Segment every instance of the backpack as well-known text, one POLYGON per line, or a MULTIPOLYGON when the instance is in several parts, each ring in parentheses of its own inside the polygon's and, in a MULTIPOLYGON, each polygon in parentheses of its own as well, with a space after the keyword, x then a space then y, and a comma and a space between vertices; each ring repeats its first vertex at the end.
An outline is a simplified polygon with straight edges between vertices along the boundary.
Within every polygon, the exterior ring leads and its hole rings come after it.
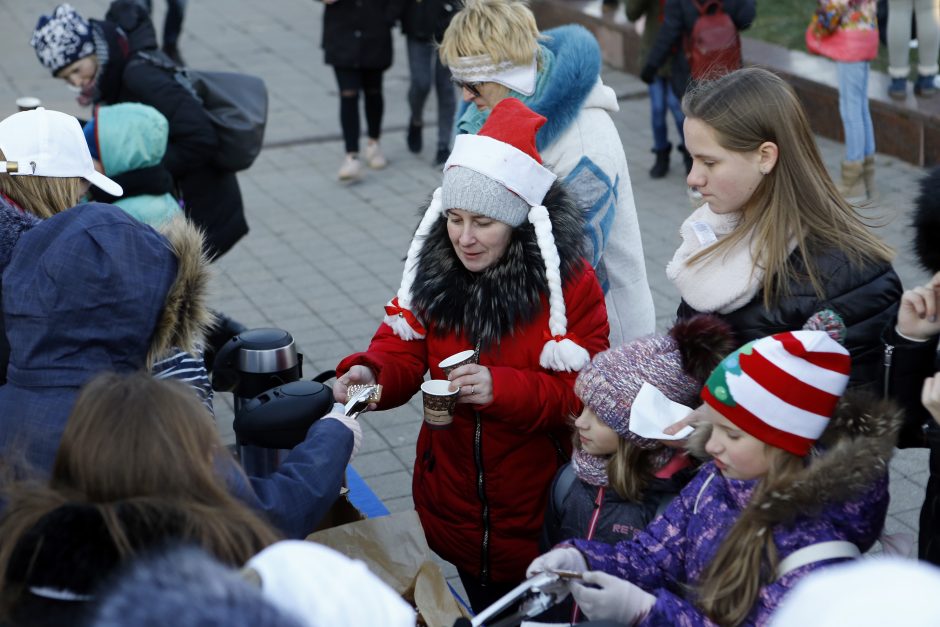
POLYGON ((268 96, 266 87, 262 79, 252 75, 226 72, 202 71, 178 67, 167 58, 140 51, 134 55, 144 61, 174 74, 175 79, 201 104, 217 133, 219 148, 213 160, 214 165, 225 171, 237 172, 249 168, 261 150, 267 119, 268 96))
POLYGON ((699 16, 685 42, 685 50, 693 80, 711 79, 729 73, 742 67, 741 45, 738 30, 730 16, 724 12, 721 0, 690 0, 699 12, 699 16))

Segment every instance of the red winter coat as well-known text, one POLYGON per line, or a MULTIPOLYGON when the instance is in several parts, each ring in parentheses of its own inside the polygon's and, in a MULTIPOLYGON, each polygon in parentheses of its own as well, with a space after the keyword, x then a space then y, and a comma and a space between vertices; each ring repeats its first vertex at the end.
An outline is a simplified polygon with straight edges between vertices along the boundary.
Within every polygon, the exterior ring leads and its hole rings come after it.
MULTIPOLYGON (((557 469, 570 454, 570 417, 581 409, 572 387, 577 373, 561 373, 540 368, 539 357, 548 332, 548 303, 543 295, 542 310, 529 322, 519 326, 494 348, 481 351, 479 363, 491 369, 494 401, 487 405, 459 404, 451 429, 433 431, 423 424, 419 435, 413 481, 413 498, 431 548, 458 568, 484 581, 515 582, 523 580, 525 568, 538 554, 537 542, 546 506, 547 491, 557 469)), ((426 340, 403 341, 382 323, 366 352, 349 356, 336 367, 339 375, 357 363, 372 368, 383 387, 381 410, 407 403, 418 390, 429 367, 432 380, 446 378, 437 364, 447 356, 475 347, 464 335, 435 332, 434 320, 429 320, 426 340)), ((564 288, 569 333, 592 355, 608 348, 608 324, 603 294, 591 266, 583 260, 564 288)))

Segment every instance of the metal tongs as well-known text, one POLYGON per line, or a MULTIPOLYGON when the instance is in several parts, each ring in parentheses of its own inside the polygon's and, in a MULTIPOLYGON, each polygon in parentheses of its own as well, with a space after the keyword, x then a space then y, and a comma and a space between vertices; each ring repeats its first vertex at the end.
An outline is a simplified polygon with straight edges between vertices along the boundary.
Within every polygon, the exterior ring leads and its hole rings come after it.
POLYGON ((567 595, 567 584, 559 574, 552 572, 544 572, 535 575, 517 586, 490 606, 475 616, 471 622, 472 627, 480 627, 486 625, 486 621, 517 601, 520 597, 522 600, 518 611, 494 623, 488 627, 506 627, 518 625, 525 619, 537 616, 562 600, 567 595))
POLYGON ((381 387, 376 384, 371 384, 362 386, 362 387, 349 396, 344 408, 344 414, 348 417, 357 418, 359 414, 366 410, 371 402, 374 402, 373 397, 381 387))

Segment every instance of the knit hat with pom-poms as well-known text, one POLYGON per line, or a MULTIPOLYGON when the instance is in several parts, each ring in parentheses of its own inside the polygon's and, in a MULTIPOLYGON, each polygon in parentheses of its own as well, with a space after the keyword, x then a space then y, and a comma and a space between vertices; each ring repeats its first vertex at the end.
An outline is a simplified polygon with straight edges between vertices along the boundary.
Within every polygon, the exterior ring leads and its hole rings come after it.
POLYGON ((445 164, 442 187, 437 189, 409 247, 401 284, 396 297, 386 305, 385 321, 399 337, 405 340, 421 339, 427 334, 424 324, 410 309, 413 282, 421 249, 436 220, 444 218, 448 209, 460 209, 494 219, 514 227, 521 225, 526 219, 533 224, 540 253, 544 263, 549 292, 549 337, 541 352, 540 363, 543 368, 559 371, 579 371, 591 361, 588 352, 568 335, 566 305, 563 297, 560 262, 547 209, 541 203, 557 177, 543 166, 535 145, 535 135, 547 119, 530 110, 519 99, 507 98, 495 105, 478 135, 458 135, 453 151, 445 164))

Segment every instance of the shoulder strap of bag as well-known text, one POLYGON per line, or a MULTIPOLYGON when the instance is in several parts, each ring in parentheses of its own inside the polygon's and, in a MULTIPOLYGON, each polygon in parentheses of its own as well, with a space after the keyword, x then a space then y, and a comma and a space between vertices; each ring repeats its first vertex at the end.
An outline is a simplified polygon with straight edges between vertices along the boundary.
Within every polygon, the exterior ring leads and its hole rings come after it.
POLYGON ((787 574, 805 565, 825 560, 840 558, 854 559, 862 554, 855 544, 847 541, 828 541, 808 545, 792 553, 779 563, 777 570, 777 579, 781 578, 787 574))
POLYGON ((576 478, 573 468, 569 462, 559 474, 557 479, 554 484, 552 495, 553 506, 556 512, 560 512, 563 506, 565 497, 569 492, 576 478))
POLYGON ((154 55, 145 51, 136 51, 133 56, 156 67, 173 73, 175 80, 181 85, 202 105, 203 101, 196 90, 188 73, 186 68, 178 66, 173 62, 158 55, 154 55))

